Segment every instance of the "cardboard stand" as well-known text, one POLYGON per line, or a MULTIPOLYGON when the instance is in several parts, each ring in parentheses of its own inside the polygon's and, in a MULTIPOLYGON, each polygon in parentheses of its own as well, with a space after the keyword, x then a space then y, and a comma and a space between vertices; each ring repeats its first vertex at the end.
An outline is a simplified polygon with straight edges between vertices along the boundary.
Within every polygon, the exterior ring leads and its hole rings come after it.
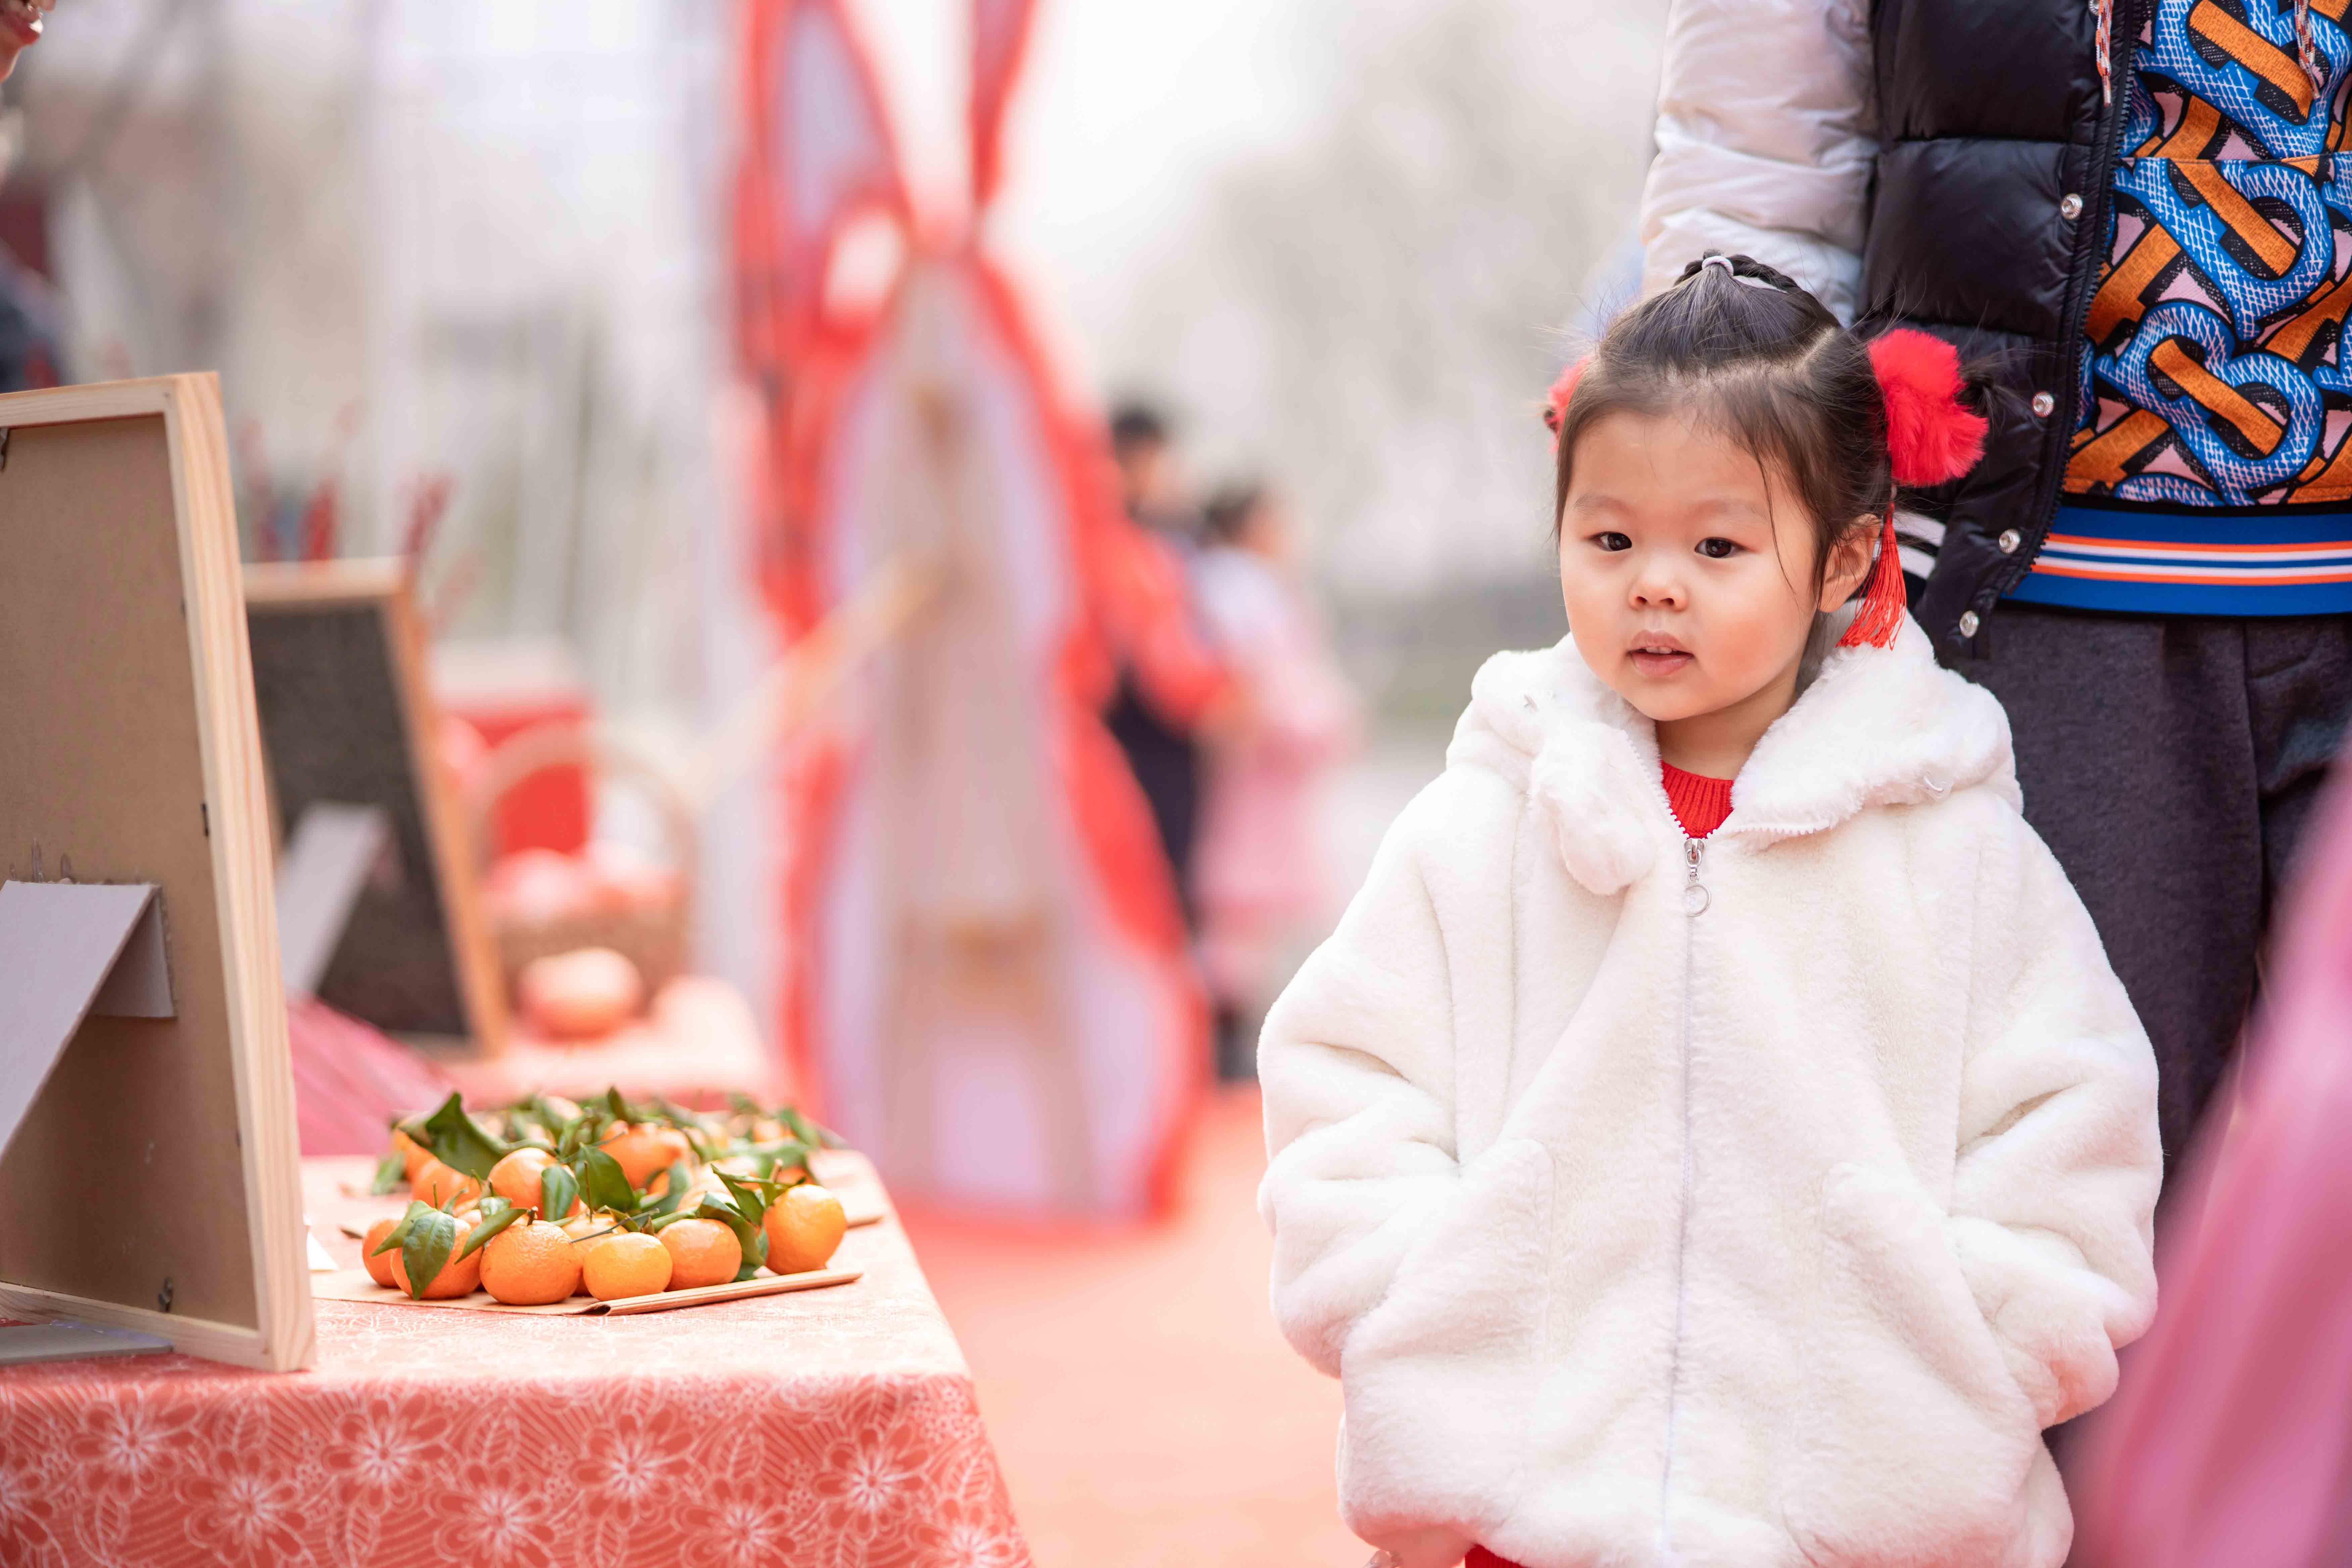
POLYGON ((289 987, 392 1035, 494 1052, 505 1039, 505 1001, 462 819, 438 758, 438 725, 404 563, 387 559, 252 565, 243 573, 255 689, 275 824, 285 837, 278 880, 289 987), (370 812, 382 837, 371 837, 370 812))
POLYGON ((87 886, 9 881, 0 884, 0 994, 11 1003, 0 1016, 0 1149, 6 1146, 58 1058, 87 1016, 162 1018, 173 1016, 156 888, 147 884, 87 886))
POLYGON ((225 442, 215 383, 208 374, 0 395, 0 1089, 21 1100, 0 1165, 0 1318, 57 1319, 152 1336, 188 1353, 268 1369, 304 1366, 312 1355, 312 1323, 261 769, 225 442))

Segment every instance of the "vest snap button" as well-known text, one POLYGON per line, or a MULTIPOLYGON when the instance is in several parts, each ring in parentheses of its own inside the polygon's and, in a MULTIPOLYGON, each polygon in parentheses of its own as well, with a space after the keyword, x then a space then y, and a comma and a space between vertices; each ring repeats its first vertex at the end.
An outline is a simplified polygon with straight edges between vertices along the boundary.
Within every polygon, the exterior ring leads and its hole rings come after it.
POLYGON ((1997 542, 1999 550, 2005 554, 2014 553, 2021 546, 2022 540, 2021 532, 2014 528, 2002 531, 1997 542))
POLYGON ((1972 610, 1962 613, 1958 621, 1958 628, 1964 637, 1972 637, 1978 633, 1980 626, 1980 618, 1977 613, 1972 610))
POLYGON ((2059 210, 2063 218, 2070 221, 2078 217, 2083 211, 2084 204, 2081 196, 2077 194, 2070 193, 2063 197, 2059 205, 2059 210))
POLYGON ((2032 411, 2038 417, 2047 417, 2054 412, 2055 405, 2054 395, 2046 391, 2035 393, 2031 401, 2032 411))

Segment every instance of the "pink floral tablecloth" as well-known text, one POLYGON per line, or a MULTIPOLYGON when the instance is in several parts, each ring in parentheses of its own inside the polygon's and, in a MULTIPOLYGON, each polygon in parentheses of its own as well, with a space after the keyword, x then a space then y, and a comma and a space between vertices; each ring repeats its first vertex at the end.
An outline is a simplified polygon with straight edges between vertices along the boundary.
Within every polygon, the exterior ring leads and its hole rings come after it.
MULTIPOLYGON (((1024 1568, 1030 1562, 960 1352, 894 1217, 850 1232, 838 1260, 866 1274, 850 1286, 647 1316, 572 1319, 319 1301, 315 1368, 275 1376, 164 1355, 0 1370, 0 1562, 11 1568, 192 1568, 201 1565, 656 1565, 660 1568, 1024 1568)), ((320 1240, 346 1265, 358 1251, 334 1226, 364 1207, 342 1193, 365 1161, 306 1161, 306 1198, 320 1240)))

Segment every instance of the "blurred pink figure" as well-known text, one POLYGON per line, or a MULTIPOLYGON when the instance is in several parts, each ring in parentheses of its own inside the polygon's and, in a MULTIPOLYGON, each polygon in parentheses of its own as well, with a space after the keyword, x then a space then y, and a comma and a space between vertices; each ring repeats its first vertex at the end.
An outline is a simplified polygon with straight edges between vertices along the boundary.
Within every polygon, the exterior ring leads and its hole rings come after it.
POLYGON ((2352 1562, 2352 768, 2341 768, 2322 808, 2301 885, 2292 897, 2238 1111, 2206 1150, 2163 1249, 2162 1304, 2150 1336, 2126 1358, 2121 1391, 2086 1436, 2084 1462, 2074 1473, 2078 1525, 2075 1568, 2318 1568, 2352 1562))
POLYGON ((1358 700, 1330 653, 1324 626, 1292 567, 1289 531, 1281 504, 1271 493, 1253 485, 1222 494, 1208 509, 1211 542, 1194 566, 1200 611, 1240 688, 1236 722, 1211 757, 1194 874, 1204 975, 1218 1003, 1245 1013, 1262 1006, 1287 977, 1276 972, 1285 942, 1329 915, 1334 895, 1322 852, 1318 806, 1323 782, 1357 743, 1360 724, 1358 700))

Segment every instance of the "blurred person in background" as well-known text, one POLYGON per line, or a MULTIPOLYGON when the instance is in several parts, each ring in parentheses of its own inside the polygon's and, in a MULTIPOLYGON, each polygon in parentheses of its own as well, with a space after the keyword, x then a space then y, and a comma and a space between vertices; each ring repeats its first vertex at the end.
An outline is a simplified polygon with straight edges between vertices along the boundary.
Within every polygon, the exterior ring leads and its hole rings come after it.
POLYGON ((24 51, 38 42, 43 33, 46 15, 54 9, 56 0, 0 0, 0 79, 5 79, 14 70, 18 58, 24 51))
POLYGON ((1124 541, 1112 642, 1121 662, 1118 684, 1105 718, 1150 805, 1189 929, 1198 931, 1192 870, 1201 791, 1202 731, 1219 726, 1230 688, 1223 667, 1202 634, 1190 578, 1190 556, 1197 543, 1198 514, 1187 500, 1167 417, 1150 404, 1131 400, 1116 408, 1111 422, 1112 452, 1119 471, 1125 510, 1135 527, 1124 541))
POLYGON ((1280 497, 1259 482, 1228 485, 1204 509, 1205 542, 1193 572, 1200 608, 1215 646, 1244 695, 1248 720, 1210 751, 1195 872, 1202 964, 1215 1008, 1218 1074, 1227 1081, 1255 1078, 1255 1019, 1286 978, 1284 960, 1297 957, 1300 934, 1328 920, 1333 900, 1319 830, 1323 785, 1360 739, 1360 708, 1331 650, 1325 626, 1297 573, 1291 518, 1280 497))
POLYGON ((2352 1561, 2352 771, 2338 769, 2281 927, 2274 965, 2230 1117, 2208 1119, 2160 1272, 2163 1310, 2149 1338, 2133 1350, 2118 1399, 2092 1421, 2072 1480, 2078 1498, 2077 1568, 2338 1568, 2352 1561))
MULTIPOLYGON (((15 256, 0 250, 0 393, 58 384, 56 311, 47 286, 15 256)), ((11 76, 22 53, 39 41, 55 0, 0 0, 0 81, 11 76)), ((11 173, 21 144, 21 120, 12 110, 0 123, 0 184, 11 173)))
POLYGON ((2339 5, 2289 0, 2231 6, 2181 0, 1813 0, 1760 7, 1730 0, 1675 0, 1643 222, 1650 290, 1663 289, 1701 248, 1747 252, 1794 276, 1846 321, 1910 323, 1951 341, 1993 379, 1988 454, 1975 472, 1897 519, 1916 615, 1944 664, 1994 691, 2010 714, 2026 813, 2079 889, 2158 1051, 2164 1150, 2177 1159, 2220 1082, 2254 993, 2264 924, 2352 710, 2352 386, 2341 349, 2352 270, 2340 227, 2352 181, 2338 166, 2351 49, 2339 5))
MULTIPOLYGON (((0 394, 59 384, 59 310, 48 283, 8 247, 0 245, 0 394)), ((0 110, 0 185, 5 185, 23 148, 24 132, 22 111, 10 108, 0 110)))

